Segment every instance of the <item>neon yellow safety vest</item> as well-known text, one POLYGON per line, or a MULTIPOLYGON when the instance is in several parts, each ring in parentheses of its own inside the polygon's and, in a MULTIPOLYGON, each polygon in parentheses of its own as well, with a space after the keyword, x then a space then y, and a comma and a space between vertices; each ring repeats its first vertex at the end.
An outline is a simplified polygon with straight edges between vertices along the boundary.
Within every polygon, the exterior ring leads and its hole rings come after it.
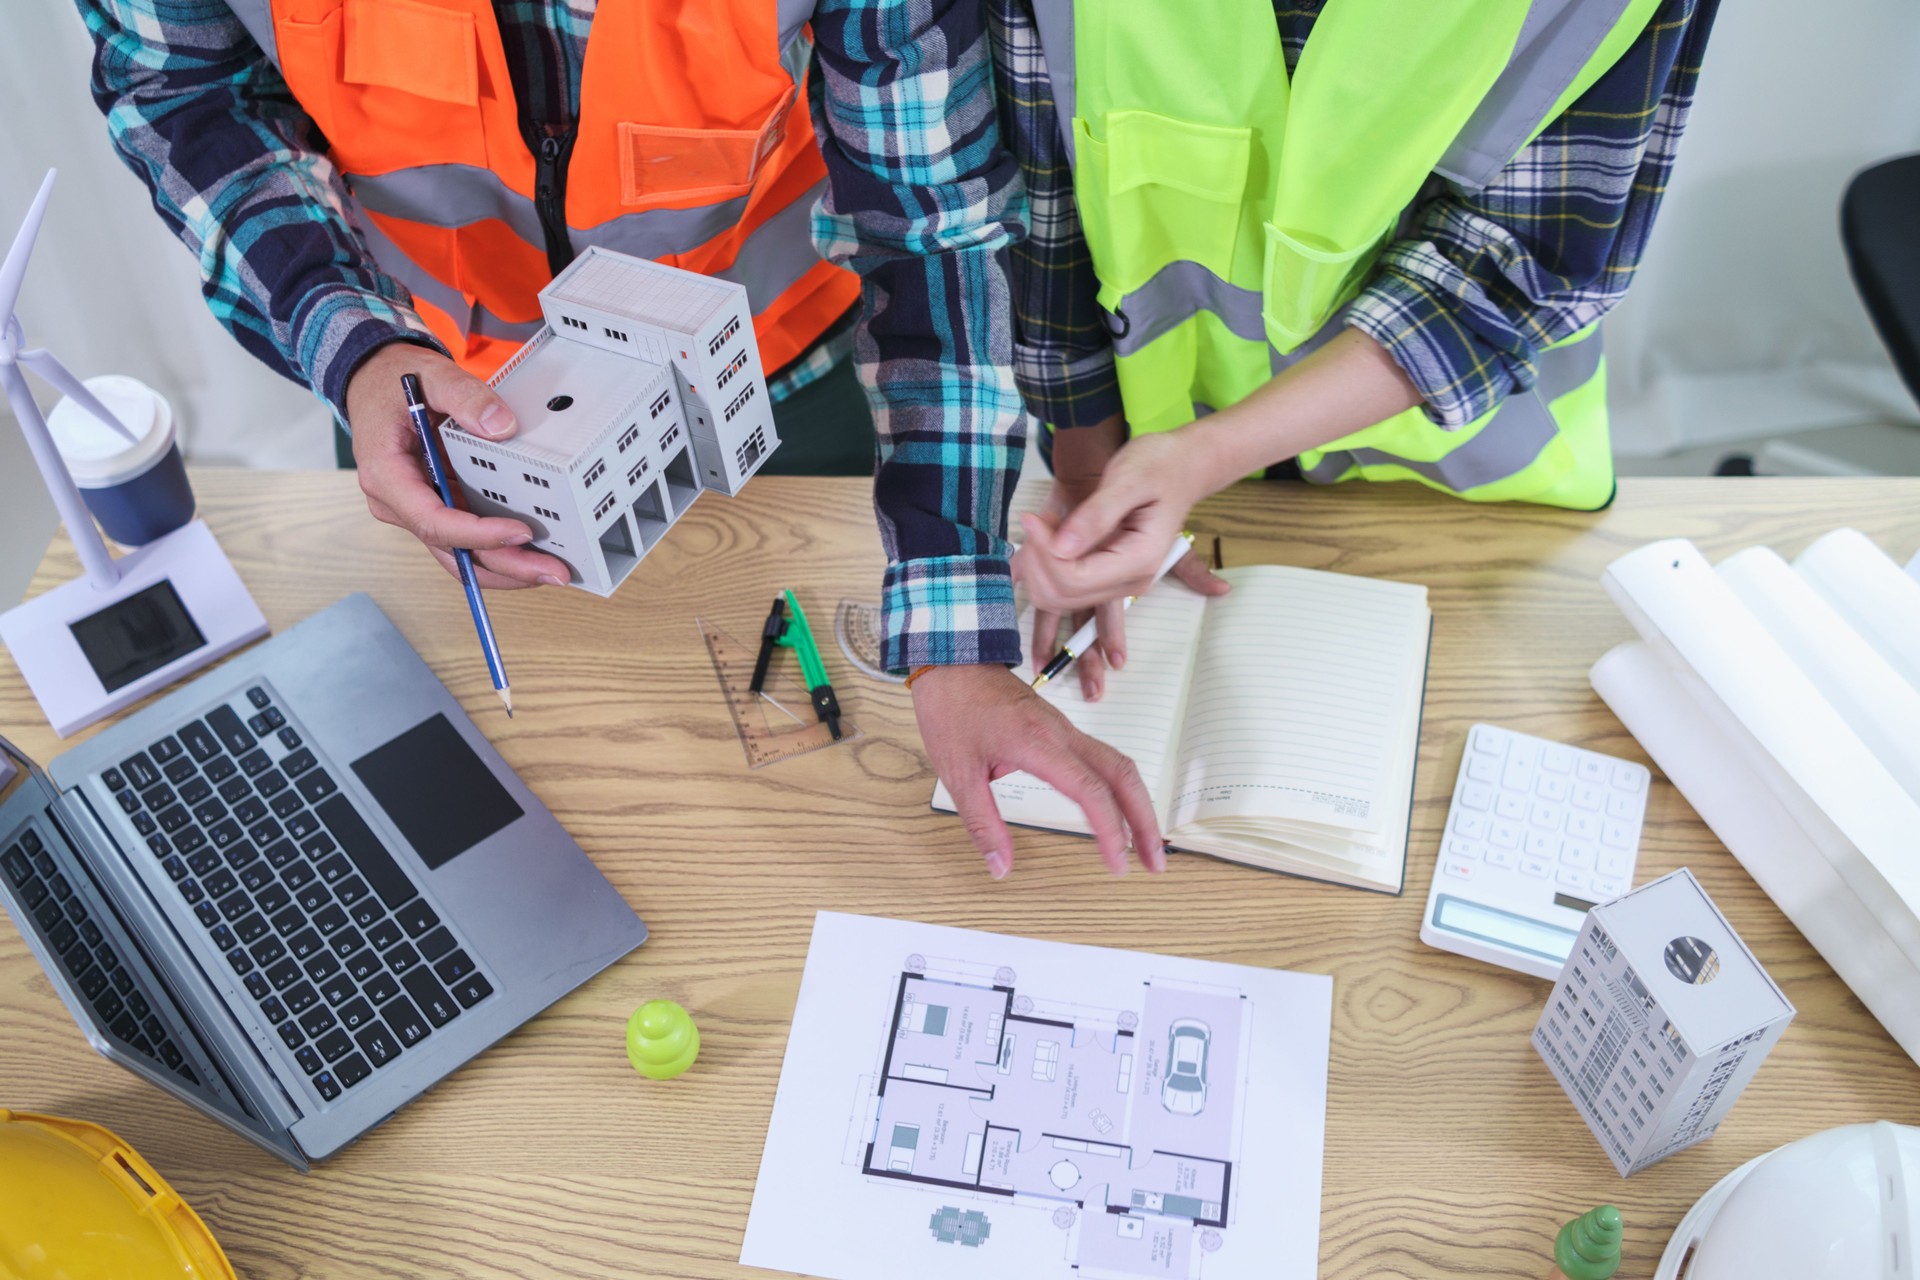
MULTIPOLYGON (((1324 7, 1290 77, 1271 0, 1034 0, 1035 20, 1062 120, 1070 120, 1075 195, 1114 339, 1124 406, 1133 431, 1169 430, 1244 397, 1338 332, 1338 314, 1367 281, 1374 261, 1435 175, 1477 190, 1490 184, 1510 160, 1633 44, 1659 0, 1339 0, 1324 7)), ((1441 429, 1417 407, 1299 456, 1303 475, 1316 482, 1411 479, 1477 501, 1519 500, 1591 510, 1609 502, 1614 486, 1597 324, 1543 350, 1535 386, 1461 429, 1441 429)))

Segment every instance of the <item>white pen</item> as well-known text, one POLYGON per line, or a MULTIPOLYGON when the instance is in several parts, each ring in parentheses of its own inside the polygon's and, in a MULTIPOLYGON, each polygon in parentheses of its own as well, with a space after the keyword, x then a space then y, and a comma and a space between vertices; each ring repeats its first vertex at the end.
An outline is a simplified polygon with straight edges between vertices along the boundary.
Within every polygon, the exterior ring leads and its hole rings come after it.
MULTIPOLYGON (((1097 637, 1097 627, 1094 619, 1088 619, 1073 635, 1032 681, 1031 687, 1037 690, 1064 671, 1068 666, 1091 646, 1097 637)), ((1190 533, 1183 531, 1152 578, 1155 583, 1164 576, 1192 549, 1193 537, 1190 533)), ((1136 597, 1128 596, 1123 603, 1123 610, 1130 607, 1136 597)))

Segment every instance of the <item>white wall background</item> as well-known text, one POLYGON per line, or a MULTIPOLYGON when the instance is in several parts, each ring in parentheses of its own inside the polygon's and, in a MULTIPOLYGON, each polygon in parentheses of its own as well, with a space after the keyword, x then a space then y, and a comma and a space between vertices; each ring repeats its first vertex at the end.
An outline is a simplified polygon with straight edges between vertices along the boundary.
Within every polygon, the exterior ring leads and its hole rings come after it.
MULTIPOLYGON (((1880 158, 1920 148, 1920 5, 1911 0, 1855 0, 1812 7, 1798 0, 1729 0, 1722 6, 1678 170, 1634 290, 1613 318, 1608 336, 1619 451, 1652 454, 1694 445, 1863 421, 1920 421, 1867 322, 1845 270, 1837 232, 1837 205, 1847 174, 1880 158)), ((196 459, 269 467, 332 465, 328 415, 313 397, 250 360, 216 324, 199 298, 196 264, 151 212, 144 189, 113 155, 87 90, 91 44, 69 0, 6 0, 0 47, 0 158, 0 236, 7 237, 47 167, 59 166, 61 179, 19 311, 31 339, 52 346, 77 373, 126 372, 148 381, 172 399, 188 450, 196 459)), ((45 506, 19 499, 22 458, 9 423, 0 448, 0 600, 11 578, 8 557, 37 559, 47 521, 45 506)))

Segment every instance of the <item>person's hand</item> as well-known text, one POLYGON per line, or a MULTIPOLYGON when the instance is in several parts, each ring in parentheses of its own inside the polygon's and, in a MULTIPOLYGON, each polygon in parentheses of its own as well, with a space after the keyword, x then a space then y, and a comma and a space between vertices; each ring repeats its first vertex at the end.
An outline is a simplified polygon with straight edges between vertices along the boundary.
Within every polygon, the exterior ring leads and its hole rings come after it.
POLYGON ((1054 786, 1083 809, 1105 865, 1117 875, 1127 871, 1129 844, 1149 871, 1163 871, 1165 861, 1162 839, 1150 796, 1132 761, 1115 749, 1082 733, 1006 668, 988 665, 937 667, 916 677, 912 689, 916 718, 936 772, 952 796, 958 814, 995 880, 1006 876, 1012 865, 1012 836, 999 814, 990 782, 1021 769, 1054 786))
MULTIPOLYGON (((1041 512, 1055 527, 1098 488, 1107 464, 1126 442, 1128 431, 1124 417, 1117 414, 1095 425, 1054 429, 1052 453, 1053 482, 1041 512)), ((1073 664, 1083 694, 1090 702, 1102 697, 1107 666, 1117 669, 1125 663, 1124 608, 1120 600, 1110 600, 1093 610, 1066 615, 1052 609, 1036 608, 1030 654, 1036 671, 1055 654, 1064 638, 1061 633, 1063 623, 1076 630, 1090 617, 1097 617, 1098 640, 1073 664)))
POLYGON ((534 535, 524 523, 506 518, 481 516, 445 506, 426 468, 401 385, 402 374, 418 374, 428 406, 473 434, 492 439, 506 439, 518 428, 512 413, 489 386, 434 350, 408 342, 390 342, 364 359, 347 382, 346 407, 360 486, 373 517, 411 532, 457 578, 458 571, 451 547, 472 549, 476 579, 483 588, 506 588, 566 584, 570 571, 558 559, 526 548, 534 535))
MULTIPOLYGON (((1089 608, 1097 611, 1102 662, 1117 669, 1125 663, 1123 600, 1146 591, 1195 503, 1211 491, 1209 459, 1195 453, 1186 432, 1148 434, 1130 441, 1107 462, 1098 485, 1062 517, 1048 509, 1022 518, 1026 539, 1013 559, 1013 573, 1036 607, 1035 665, 1044 664, 1058 642, 1038 623, 1041 614, 1057 619, 1076 610, 1082 622, 1089 608)), ((1203 557, 1191 551, 1170 572, 1184 584, 1206 596, 1226 593, 1228 584, 1210 572, 1203 557)), ((1100 696, 1104 680, 1097 666, 1092 681, 1082 672, 1082 690, 1091 699, 1100 696)))

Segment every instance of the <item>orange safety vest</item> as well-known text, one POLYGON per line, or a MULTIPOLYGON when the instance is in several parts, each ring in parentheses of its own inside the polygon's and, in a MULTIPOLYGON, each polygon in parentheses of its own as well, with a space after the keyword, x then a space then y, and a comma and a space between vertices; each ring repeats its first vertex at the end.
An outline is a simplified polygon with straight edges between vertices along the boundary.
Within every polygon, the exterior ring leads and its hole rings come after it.
POLYGON ((465 369, 488 377, 540 326, 538 292, 578 250, 597 245, 741 283, 747 289, 763 360, 774 371, 796 358, 859 299, 858 277, 819 258, 810 241, 810 210, 826 179, 804 97, 812 0, 603 0, 593 17, 584 62, 577 127, 571 140, 543 139, 537 156, 523 134, 499 30, 489 0, 227 0, 324 134, 358 206, 352 212, 380 267, 411 289, 418 312, 465 369))

